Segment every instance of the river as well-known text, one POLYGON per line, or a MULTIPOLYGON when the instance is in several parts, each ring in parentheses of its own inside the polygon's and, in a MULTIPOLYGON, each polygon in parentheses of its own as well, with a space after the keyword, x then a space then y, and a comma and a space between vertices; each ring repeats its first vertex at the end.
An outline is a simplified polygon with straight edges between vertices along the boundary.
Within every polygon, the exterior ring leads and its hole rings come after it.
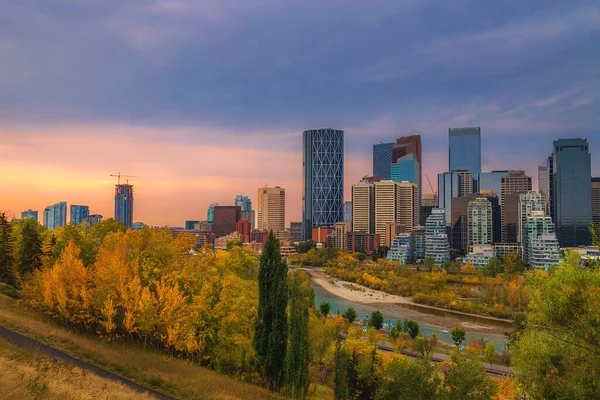
MULTIPOLYGON (((327 291, 317 284, 312 285, 315 295, 315 303, 318 307, 321 302, 328 302, 331 306, 331 314, 337 314, 338 313, 343 314, 349 307, 353 307, 356 311, 359 319, 367 318, 372 312, 377 310, 381 311, 384 316, 384 322, 390 326, 395 325, 397 321, 407 318, 406 309, 400 306, 393 306, 394 310, 381 309, 368 305, 349 301, 334 295, 327 291)), ((418 321, 421 335, 426 336, 430 336, 435 332, 440 341, 452 343, 452 339, 448 328, 429 324, 412 317, 418 321)), ((483 338, 484 342, 493 341, 499 353, 506 346, 506 339, 504 335, 492 333, 486 333, 470 332, 467 328, 467 341, 471 339, 481 340, 483 338)), ((471 322, 474 318, 467 316, 462 316, 432 310, 427 312, 435 315, 441 313, 447 314, 458 321, 467 321, 471 322)), ((477 322, 481 325, 481 320, 477 322)), ((418 311, 423 312, 423 310, 418 311)))

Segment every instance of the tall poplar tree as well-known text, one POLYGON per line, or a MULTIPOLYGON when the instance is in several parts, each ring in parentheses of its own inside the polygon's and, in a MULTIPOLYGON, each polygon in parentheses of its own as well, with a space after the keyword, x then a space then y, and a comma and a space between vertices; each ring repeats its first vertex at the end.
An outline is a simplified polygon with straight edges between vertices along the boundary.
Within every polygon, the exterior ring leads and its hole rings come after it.
POLYGON ((0 281, 16 287, 17 281, 14 269, 14 258, 13 249, 14 247, 12 233, 12 228, 7 218, 6 213, 0 213, 0 281))
POLYGON ((21 247, 18 258, 18 271, 22 279, 25 274, 31 273, 42 266, 42 243, 37 228, 37 223, 33 220, 29 219, 25 221, 21 234, 22 238, 21 243, 21 247))
POLYGON ((279 242, 271 230, 260 259, 259 280, 259 296, 258 313, 255 330, 254 345, 258 358, 266 378, 269 390, 276 391, 281 387, 284 379, 284 369, 286 357, 288 330, 288 325, 286 309, 288 297, 287 286, 287 264, 281 259, 279 242))
POLYGON ((286 381, 289 387, 289 393, 292 398, 299 399, 305 398, 309 387, 309 311, 314 302, 314 295, 308 275, 301 271, 295 271, 290 275, 289 288, 289 316, 290 334, 289 347, 286 364, 286 381))

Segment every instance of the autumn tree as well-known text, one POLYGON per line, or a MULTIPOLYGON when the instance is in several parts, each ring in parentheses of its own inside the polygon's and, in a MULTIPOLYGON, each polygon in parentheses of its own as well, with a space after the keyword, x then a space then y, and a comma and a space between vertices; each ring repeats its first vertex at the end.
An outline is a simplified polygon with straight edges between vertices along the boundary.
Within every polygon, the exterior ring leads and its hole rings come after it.
POLYGON ((495 257, 491 257, 487 264, 483 269, 483 273, 488 276, 494 277, 498 274, 502 272, 503 266, 502 261, 499 259, 495 257))
POLYGON ((433 334, 432 336, 427 338, 420 336, 414 339, 413 346, 413 350, 417 352, 424 359, 429 357, 435 348, 438 342, 437 335, 433 334))
POLYGON ((375 399, 379 400, 394 399, 429 400, 438 398, 438 388, 441 382, 432 364, 426 360, 415 362, 410 361, 406 358, 400 358, 392 361, 384 366, 381 375, 380 384, 375 399))
POLYGON ((486 360, 489 364, 491 369, 493 363, 497 358, 497 354, 495 346, 496 345, 492 342, 488 342, 485 347, 484 350, 484 355, 486 360))
POLYGON ((280 245, 273 232, 271 231, 263 249, 260 261, 259 280, 259 295, 258 310, 255 330, 254 345, 258 359, 262 367, 267 380, 268 388, 273 391, 278 390, 283 382, 288 330, 286 310, 288 297, 287 288, 287 265, 282 259, 280 253, 280 245))
POLYGON ((6 213, 0 213, 0 281, 13 286, 17 286, 17 280, 14 268, 14 257, 13 250, 14 244, 12 234, 12 227, 8 220, 6 213))
POLYGON ((289 393, 292 398, 300 399, 306 397, 309 385, 309 312, 314 300, 314 295, 308 275, 301 271, 294 271, 289 277, 289 348, 287 353, 286 368, 286 382, 289 388, 289 393))
POLYGON ((434 258, 430 257, 426 257, 423 262, 423 264, 426 270, 430 272, 432 272, 435 265, 435 261, 434 258))
POLYGON ((438 393, 439 398, 451 400, 491 400, 497 391, 496 385, 488 376, 483 366, 479 361, 470 359, 464 355, 452 356, 453 367, 445 374, 442 390, 438 393))
POLYGON ((348 380, 348 365, 349 359, 347 351, 342 345, 340 337, 339 336, 335 343, 334 364, 334 396, 335 400, 345 400, 349 399, 348 380))

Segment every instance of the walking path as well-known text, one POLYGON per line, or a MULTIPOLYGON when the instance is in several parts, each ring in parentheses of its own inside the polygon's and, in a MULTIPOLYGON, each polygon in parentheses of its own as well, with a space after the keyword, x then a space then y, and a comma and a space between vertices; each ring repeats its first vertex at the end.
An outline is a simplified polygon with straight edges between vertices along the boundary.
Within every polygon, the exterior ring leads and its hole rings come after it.
POLYGON ((158 399, 165 400, 175 400, 174 398, 161 393, 157 391, 140 385, 123 377, 94 365, 76 358, 64 352, 49 346, 31 338, 6 328, 0 325, 0 337, 10 343, 19 347, 25 347, 34 349, 52 357, 72 364, 80 368, 85 369, 99 376, 122 384, 138 392, 148 394, 158 399))

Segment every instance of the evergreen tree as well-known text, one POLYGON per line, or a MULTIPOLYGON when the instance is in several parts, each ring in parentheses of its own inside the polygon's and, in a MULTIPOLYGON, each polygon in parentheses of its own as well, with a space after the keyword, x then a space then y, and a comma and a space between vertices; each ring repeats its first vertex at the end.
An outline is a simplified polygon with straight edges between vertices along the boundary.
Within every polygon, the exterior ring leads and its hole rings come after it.
POLYGON ((310 384, 309 377, 309 312, 314 300, 314 294, 308 276, 303 271, 296 271, 291 274, 289 285, 290 318, 290 336, 289 347, 286 366, 286 380, 289 386, 290 396, 297 399, 305 398, 310 384))
POLYGON ((283 383, 288 331, 288 324, 286 311, 288 295, 287 290, 287 264, 281 259, 279 242, 271 231, 263 249, 260 261, 259 278, 259 294, 258 315, 255 330, 254 346, 256 351, 257 357, 265 375, 269 389, 275 391, 279 389, 283 383))
POLYGON ((17 281, 14 269, 14 259, 13 250, 14 246, 12 234, 12 228, 5 213, 0 213, 0 281, 16 287, 17 281))
POLYGON ((349 399, 348 381, 347 377, 348 369, 348 356, 346 350, 342 348, 341 339, 338 337, 335 348, 334 361, 334 392, 335 400, 345 400, 349 399))
POLYGON ((18 271, 22 279, 25 274, 31 273, 42 266, 42 244, 37 229, 37 223, 33 220, 28 220, 23 227, 22 232, 21 250, 19 255, 18 264, 18 271))
POLYGON ((359 356, 357 353, 356 349, 354 349, 347 365, 347 373, 346 373, 348 392, 349 398, 354 399, 359 391, 359 383, 358 372, 359 356))

